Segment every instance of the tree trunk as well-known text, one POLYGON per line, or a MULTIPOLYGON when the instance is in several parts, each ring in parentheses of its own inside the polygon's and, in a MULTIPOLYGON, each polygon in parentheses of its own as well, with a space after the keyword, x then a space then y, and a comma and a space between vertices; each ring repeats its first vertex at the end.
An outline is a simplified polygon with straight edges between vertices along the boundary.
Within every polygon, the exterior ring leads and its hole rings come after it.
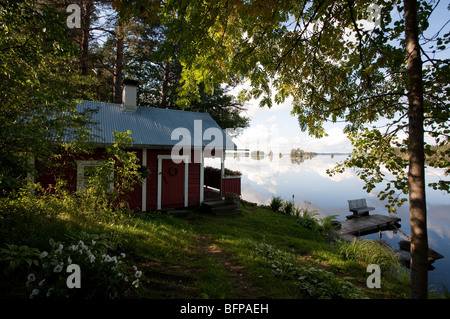
POLYGON ((161 108, 167 108, 168 90, 169 75, 170 69, 170 64, 169 60, 165 60, 167 61, 164 63, 163 75, 163 79, 161 97, 161 108))
POLYGON ((81 43, 81 50, 80 67, 82 75, 87 75, 89 67, 89 47, 90 37, 91 19, 91 15, 94 9, 94 5, 92 1, 88 0, 89 1, 81 1, 81 11, 82 21, 81 28, 82 26, 81 43))
POLYGON ((410 298, 414 299, 423 298, 427 298, 428 274, 428 244, 425 187, 424 148, 424 115, 423 98, 422 65, 418 35, 417 8, 416 0, 404 0, 405 33, 409 89, 408 95, 409 105, 408 115, 409 119, 409 167, 408 178, 410 191, 409 195, 410 209, 411 243, 410 282, 410 298))
POLYGON ((116 54, 114 74, 113 97, 114 103, 122 103, 122 82, 123 64, 124 42, 123 28, 121 23, 119 20, 116 33, 116 54))

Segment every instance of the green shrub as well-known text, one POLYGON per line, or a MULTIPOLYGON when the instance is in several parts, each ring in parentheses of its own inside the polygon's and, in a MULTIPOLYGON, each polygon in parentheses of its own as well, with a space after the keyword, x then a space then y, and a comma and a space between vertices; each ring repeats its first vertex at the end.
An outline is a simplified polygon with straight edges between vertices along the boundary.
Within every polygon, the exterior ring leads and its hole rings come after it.
POLYGON ((273 196, 269 205, 271 209, 275 212, 280 212, 281 209, 283 205, 283 200, 278 196, 274 197, 273 196))
POLYGON ((281 208, 281 212, 286 215, 293 215, 295 206, 294 207, 294 203, 290 201, 283 201, 282 207, 281 208))
POLYGON ((351 242, 343 241, 339 243, 339 254, 346 259, 362 263, 363 265, 375 264, 379 265, 382 270, 386 271, 390 271, 401 268, 401 264, 393 249, 376 241, 368 239, 356 239, 351 242))
POLYGON ((57 238, 61 238, 71 230, 68 229, 76 226, 72 223, 66 222, 68 219, 61 220, 61 216, 65 216, 78 214, 79 205, 72 203, 74 199, 68 195, 68 197, 60 196, 57 192, 51 193, 46 193, 36 184, 35 189, 39 195, 29 196, 25 194, 9 198, 0 198, 0 242, 12 244, 20 246, 41 247, 47 243, 50 237, 57 238))
POLYGON ((283 213, 283 214, 297 217, 298 223, 307 229, 316 230, 322 233, 330 231, 336 228, 336 224, 334 220, 337 215, 327 216, 321 219, 317 219, 318 214, 316 210, 310 210, 308 205, 311 204, 305 200, 305 208, 300 208, 296 207, 294 203, 290 201, 286 200, 282 200, 278 195, 277 197, 272 197, 271 201, 269 205, 272 210, 279 213, 283 213))
POLYGON ((148 169, 144 169, 138 164, 139 160, 135 153, 125 150, 133 145, 133 141, 130 135, 131 131, 123 132, 118 132, 114 131, 114 144, 106 149, 107 155, 102 164, 95 169, 89 177, 88 187, 84 187, 80 197, 82 206, 85 211, 94 212, 106 212, 111 215, 115 211, 122 209, 127 208, 128 204, 125 196, 128 192, 132 191, 134 186, 150 173, 148 169))
POLYGON ((33 265, 39 266, 39 261, 40 253, 38 249, 29 247, 26 245, 22 245, 20 246, 12 244, 5 244, 8 248, 0 248, 0 263, 5 263, 4 270, 5 274, 9 274, 17 269, 22 270, 31 269, 29 268, 33 265))
POLYGON ((330 215, 320 219, 320 222, 322 231, 326 232, 336 230, 339 226, 340 228, 340 223, 335 220, 340 215, 330 215))
POLYGON ((296 212, 295 214, 298 219, 298 222, 304 227, 313 230, 315 230, 319 228, 319 221, 314 217, 318 215, 319 214, 315 211, 311 211, 306 207, 302 209, 296 208, 296 212))

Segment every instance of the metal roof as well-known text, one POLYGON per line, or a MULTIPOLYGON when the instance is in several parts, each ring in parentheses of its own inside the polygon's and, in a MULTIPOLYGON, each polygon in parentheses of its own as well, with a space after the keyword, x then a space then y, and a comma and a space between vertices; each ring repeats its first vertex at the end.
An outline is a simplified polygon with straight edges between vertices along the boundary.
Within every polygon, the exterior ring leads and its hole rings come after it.
POLYGON ((89 101, 85 101, 77 105, 78 110, 81 111, 88 109, 99 110, 93 114, 92 120, 98 123, 94 126, 90 127, 95 137, 94 142, 110 144, 114 142, 113 131, 122 132, 131 131, 131 136, 134 141, 134 146, 144 146, 153 147, 157 146, 166 147, 171 147, 177 145, 181 146, 202 147, 208 146, 233 150, 238 148, 231 139, 220 127, 209 114, 203 113, 179 110, 144 107, 138 106, 136 110, 129 110, 124 108, 122 104, 109 103, 89 101))

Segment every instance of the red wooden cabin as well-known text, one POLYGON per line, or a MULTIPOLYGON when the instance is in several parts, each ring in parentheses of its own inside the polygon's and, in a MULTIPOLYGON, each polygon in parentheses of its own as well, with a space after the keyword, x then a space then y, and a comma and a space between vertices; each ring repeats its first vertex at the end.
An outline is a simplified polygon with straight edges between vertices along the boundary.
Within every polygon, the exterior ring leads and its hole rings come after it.
MULTIPOLYGON (((58 177, 63 177, 68 183, 68 187, 73 191, 82 189, 86 178, 85 173, 90 169, 94 168, 102 158, 105 152, 106 146, 113 144, 113 131, 122 132, 131 131, 131 136, 134 140, 133 149, 140 161, 141 165, 150 169, 150 173, 143 183, 135 186, 133 191, 128 194, 130 208, 137 211, 163 210, 199 206, 204 200, 204 187, 205 183, 204 166, 204 158, 210 156, 221 157, 223 166, 226 150, 235 150, 236 146, 209 114, 176 110, 145 107, 136 106, 136 82, 124 82, 124 100, 122 104, 118 104, 86 101, 78 105, 79 110, 89 108, 98 110, 93 119, 99 124, 92 127, 98 147, 94 153, 77 158, 68 157, 63 160, 64 166, 57 169, 39 172, 35 180, 45 187, 55 184, 58 177)), ((240 194, 240 178, 236 178, 231 184, 223 173, 220 179, 224 181, 221 191, 223 197, 229 192, 240 194)))

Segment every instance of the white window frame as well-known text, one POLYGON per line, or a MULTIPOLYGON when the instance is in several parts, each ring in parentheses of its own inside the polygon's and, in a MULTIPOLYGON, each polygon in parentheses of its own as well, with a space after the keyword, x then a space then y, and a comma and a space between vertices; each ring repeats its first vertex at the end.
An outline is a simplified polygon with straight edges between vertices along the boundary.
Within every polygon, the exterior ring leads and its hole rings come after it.
MULTIPOLYGON (((76 162, 77 164, 77 193, 80 194, 82 193, 85 186, 85 178, 84 171, 86 166, 93 166, 98 167, 104 164, 106 162, 102 160, 80 160, 76 162)), ((113 192, 114 186, 114 166, 115 165, 111 164, 111 173, 110 178, 112 182, 110 183, 108 188, 108 192, 113 192)))

